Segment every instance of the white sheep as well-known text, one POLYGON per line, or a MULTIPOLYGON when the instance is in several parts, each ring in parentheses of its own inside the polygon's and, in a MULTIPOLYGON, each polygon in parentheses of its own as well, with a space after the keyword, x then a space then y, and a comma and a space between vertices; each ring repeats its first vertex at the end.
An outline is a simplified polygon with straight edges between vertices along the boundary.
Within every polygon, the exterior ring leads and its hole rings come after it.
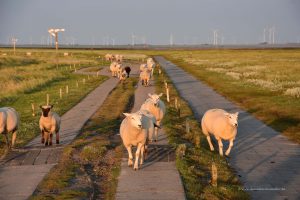
POLYGON ((61 119, 59 115, 51 110, 53 107, 53 105, 48 105, 44 106, 40 106, 40 107, 42 110, 42 114, 39 121, 39 125, 41 132, 41 143, 45 143, 45 146, 50 145, 52 145, 52 139, 54 132, 56 135, 56 144, 59 144, 59 134, 61 119))
POLYGON ((237 133, 238 119, 238 112, 234 113, 229 113, 221 109, 209 109, 204 115, 201 122, 202 130, 203 134, 206 135, 207 140, 209 144, 211 151, 214 151, 214 148, 211 142, 210 136, 209 134, 215 135, 214 136, 218 142, 219 148, 219 153, 222 157, 223 155, 223 146, 222 139, 225 140, 229 140, 230 144, 229 143, 229 147, 225 153, 226 156, 228 156, 230 152, 233 145, 233 142, 235 138, 237 133))
POLYGON ((105 56, 105 60, 108 61, 113 61, 114 57, 112 54, 106 54, 105 56))
POLYGON ((0 134, 4 134, 8 148, 13 147, 14 147, 16 139, 18 129, 20 121, 19 116, 15 109, 8 107, 3 107, 1 108, 0 109, 0 134), (9 133, 12 132, 12 141, 11 146, 8 139, 8 133, 9 133))
POLYGON ((141 64, 140 67, 140 72, 141 72, 148 69, 147 66, 147 64, 141 64))
POLYGON ((110 66, 110 70, 112 74, 113 77, 116 77, 117 76, 118 68, 117 67, 118 63, 116 62, 112 62, 110 66))
POLYGON ((116 67, 115 71, 116 70, 117 76, 119 79, 121 75, 124 70, 122 64, 121 63, 117 63, 116 67))
POLYGON ((151 94, 149 93, 148 95, 149 97, 142 105, 140 110, 146 110, 150 112, 156 119, 158 127, 156 127, 155 130, 155 139, 153 140, 157 141, 158 137, 158 128, 159 126, 160 127, 164 116, 165 116, 166 111, 166 107, 164 103, 160 98, 162 95, 162 93, 158 95, 156 94, 151 94))
POLYGON ((151 75, 151 71, 147 69, 148 70, 142 70, 144 71, 140 72, 140 79, 142 83, 142 85, 147 86, 149 86, 150 82, 151 75))
POLYGON ((153 58, 149 57, 147 60, 147 64, 152 63, 150 62, 154 62, 153 58))
POLYGON ((153 62, 149 62, 148 64, 147 62, 147 67, 150 71, 151 69, 151 78, 153 75, 154 70, 155 66, 155 63, 153 62))
POLYGON ((151 119, 151 120, 154 125, 154 127, 153 128, 149 128, 149 131, 148 138, 150 142, 153 142, 153 138, 155 133, 155 127, 161 128, 157 125, 157 121, 154 115, 147 110, 138 110, 140 111, 136 112, 144 115, 150 119, 151 119))
POLYGON ((119 54, 115 55, 115 60, 118 62, 122 62, 123 60, 123 55, 117 55, 119 54))
POLYGON ((124 70, 122 70, 122 71, 119 78, 120 80, 121 81, 127 80, 126 79, 128 76, 126 71, 124 70))
POLYGON ((150 131, 150 130, 154 128, 154 125, 152 119, 141 113, 137 112, 135 113, 123 113, 126 117, 122 122, 120 126, 120 135, 122 139, 124 145, 128 152, 129 159, 128 160, 128 166, 132 166, 133 165, 132 146, 137 146, 135 161, 134 166, 134 170, 137 170, 139 166, 139 159, 140 161, 140 165, 142 165, 144 160, 144 153, 148 135, 150 131))

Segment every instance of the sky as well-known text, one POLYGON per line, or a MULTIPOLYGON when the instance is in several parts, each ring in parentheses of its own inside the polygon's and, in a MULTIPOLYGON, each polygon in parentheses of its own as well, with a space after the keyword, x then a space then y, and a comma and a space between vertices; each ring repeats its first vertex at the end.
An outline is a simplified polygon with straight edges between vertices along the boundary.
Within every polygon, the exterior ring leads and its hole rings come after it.
POLYGON ((300 0, 50 0, 0 0, 0 44, 6 44, 12 36, 18 38, 18 44, 45 44, 51 41, 47 29, 52 28, 65 28, 66 32, 59 34, 59 43, 92 44, 131 44, 134 35, 134 43, 163 44, 169 44, 172 36, 174 44, 207 44, 213 42, 213 31, 218 30, 218 43, 231 44, 256 44, 264 41, 264 28, 267 42, 269 38, 270 28, 274 27, 274 43, 300 42, 300 0))

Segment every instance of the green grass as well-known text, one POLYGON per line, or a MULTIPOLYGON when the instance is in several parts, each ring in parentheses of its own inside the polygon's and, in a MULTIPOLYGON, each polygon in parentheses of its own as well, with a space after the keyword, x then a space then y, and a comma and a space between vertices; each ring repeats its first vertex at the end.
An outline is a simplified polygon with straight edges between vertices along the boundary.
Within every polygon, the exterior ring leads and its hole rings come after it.
POLYGON ((108 97, 103 104, 87 123, 83 129, 81 134, 69 145, 65 149, 62 157, 59 162, 39 185, 31 199, 80 199, 84 198, 101 199, 114 199, 117 186, 117 178, 120 172, 120 166, 123 150, 119 136, 116 136, 121 121, 123 112, 128 112, 132 106, 135 87, 137 81, 134 77, 126 80, 124 84, 119 84, 108 97), (85 181, 87 179, 92 181, 85 181))
POLYGON ((206 50, 184 51, 171 51, 149 52, 157 55, 159 54, 164 56, 168 59, 210 86, 228 99, 234 102, 276 130, 282 133, 295 142, 300 143, 300 103, 299 99, 300 91, 300 50, 282 50, 206 50))
MULTIPOLYGON (((163 122, 164 128, 168 136, 170 144, 176 147, 182 144, 186 144, 187 148, 184 158, 177 156, 176 163, 177 168, 179 171, 183 181, 185 191, 187 198, 192 200, 197 199, 248 199, 250 198, 247 193, 242 190, 242 185, 239 181, 233 170, 227 162, 225 158, 220 157, 217 152, 211 152, 204 136, 201 131, 199 122, 195 119, 191 109, 186 102, 181 99, 176 90, 167 76, 163 74, 159 75, 155 72, 156 82, 156 92, 158 93, 162 92, 165 93, 163 85, 164 85, 164 80, 167 80, 170 91, 170 103, 166 103, 167 107, 167 113, 163 122), (214 161, 218 171, 218 185, 216 188, 210 184, 211 176, 211 166, 214 161), (175 98, 177 98, 180 105, 180 117, 175 107, 175 98), (186 133, 186 125, 184 124, 188 118, 191 129, 191 133, 186 133)), ((164 102, 167 102, 165 94, 162 98, 164 102)))

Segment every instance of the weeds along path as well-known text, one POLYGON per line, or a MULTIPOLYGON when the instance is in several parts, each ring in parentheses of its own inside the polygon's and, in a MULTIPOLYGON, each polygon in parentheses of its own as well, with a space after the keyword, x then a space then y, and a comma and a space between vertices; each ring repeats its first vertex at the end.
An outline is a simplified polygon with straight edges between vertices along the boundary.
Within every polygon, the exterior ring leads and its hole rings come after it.
MULTIPOLYGON (((128 199, 132 200, 149 199, 157 200, 160 199, 185 199, 185 195, 182 183, 178 172, 175 165, 175 152, 168 144, 167 136, 161 128, 159 132, 158 142, 150 144, 148 154, 144 163, 139 169, 138 171, 134 171, 132 167, 128 167, 127 163, 128 159, 128 152, 125 153, 121 163, 121 172, 118 180, 118 184, 116 196, 116 200, 128 199)), ((139 110, 142 104, 148 97, 148 93, 154 93, 155 91, 154 81, 152 80, 149 87, 144 87, 139 83, 135 93, 135 97, 134 106, 131 112, 135 112, 139 110)), ((133 149, 133 155, 135 155, 135 149, 133 149)))
MULTIPOLYGON (((244 185, 245 189, 249 192, 253 199, 300 199, 300 146, 290 141, 284 136, 274 130, 255 118, 250 114, 241 109, 192 76, 177 66, 160 56, 154 57, 164 69, 170 78, 180 94, 190 105, 199 121, 207 109, 215 108, 221 108, 231 112, 240 111, 239 120, 238 134, 230 156, 229 162, 236 171, 244 185)), ((228 143, 225 142, 224 149, 228 148, 228 143)))
MULTIPOLYGON (((40 143, 41 139, 40 136, 37 137, 30 142, 23 148, 14 150, 3 159, 0 162, 0 199, 10 200, 27 199, 34 191, 38 184, 49 171, 58 161, 64 146, 70 143, 77 135, 86 122, 97 110, 102 104, 110 92, 115 88, 119 81, 115 78, 110 78, 104 82, 89 94, 79 103, 63 115, 62 118, 60 134, 60 145, 54 145, 51 147, 45 147, 40 143)), ((110 76, 110 74, 107 67, 100 71, 99 75, 105 75, 110 76)), ((85 72, 83 70, 76 72, 87 74, 87 73, 96 74, 92 72, 85 72)))

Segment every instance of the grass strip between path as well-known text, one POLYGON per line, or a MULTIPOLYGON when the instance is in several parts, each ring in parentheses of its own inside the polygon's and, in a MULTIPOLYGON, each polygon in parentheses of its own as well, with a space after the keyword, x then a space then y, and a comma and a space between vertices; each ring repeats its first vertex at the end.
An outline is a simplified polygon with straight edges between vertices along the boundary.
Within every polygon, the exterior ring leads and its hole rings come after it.
POLYGON ((182 178, 187 199, 250 199, 249 195, 241 189, 243 188, 236 175, 225 158, 221 158, 217 152, 211 152, 205 137, 202 133, 199 122, 195 118, 192 111, 187 102, 181 99, 177 91, 170 80, 164 72, 160 75, 155 72, 156 84, 156 93, 165 93, 164 84, 164 80, 167 81, 170 93, 170 103, 167 103, 166 95, 163 95, 162 99, 167 105, 167 113, 164 119, 163 124, 165 130, 169 138, 169 143, 177 148, 176 165, 182 178), (211 173, 212 163, 214 163, 217 168, 218 183, 217 187, 212 186, 211 182, 211 173), (186 147, 185 155, 182 158, 178 150, 182 147, 184 143, 186 147), (180 105, 180 117, 175 106, 175 97, 180 105), (186 120, 187 118, 190 126, 190 132, 186 133, 186 120))
POLYGON ((135 86, 137 82, 137 78, 128 78, 124 84, 119 84, 111 93, 99 109, 85 125, 80 135, 69 145, 64 150, 62 156, 59 162, 44 179, 39 185, 31 198, 35 200, 48 199, 80 199, 84 198, 93 199, 114 199, 117 186, 117 178, 120 172, 120 166, 123 150, 120 137, 115 134, 118 133, 119 125, 123 117, 123 112, 128 112, 132 108, 134 101, 134 96, 135 86))

